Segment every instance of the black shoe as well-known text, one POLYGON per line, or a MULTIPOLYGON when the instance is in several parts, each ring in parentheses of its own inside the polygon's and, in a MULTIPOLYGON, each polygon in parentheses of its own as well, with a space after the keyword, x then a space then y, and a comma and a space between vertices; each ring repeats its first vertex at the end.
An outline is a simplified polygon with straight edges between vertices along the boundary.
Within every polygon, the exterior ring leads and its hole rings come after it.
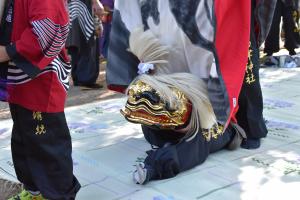
POLYGON ((252 150, 250 149, 255 149, 259 148, 261 144, 260 139, 248 139, 250 138, 243 140, 241 146, 241 148, 247 149, 252 150))
POLYGON ((86 90, 91 89, 99 89, 103 88, 103 86, 99 84, 96 83, 92 84, 88 84, 74 83, 74 86, 79 86, 84 88, 81 89, 85 90, 83 89, 88 89, 86 90))
POLYGON ((271 56, 267 56, 264 62, 261 66, 262 67, 274 67, 279 65, 279 61, 278 58, 271 56))

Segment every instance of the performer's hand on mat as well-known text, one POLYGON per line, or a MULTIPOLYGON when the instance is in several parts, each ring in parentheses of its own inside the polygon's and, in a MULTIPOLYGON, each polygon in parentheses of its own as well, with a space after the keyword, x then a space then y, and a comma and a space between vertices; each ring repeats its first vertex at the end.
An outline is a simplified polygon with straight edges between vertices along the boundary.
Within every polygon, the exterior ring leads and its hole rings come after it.
POLYGON ((104 8, 102 4, 99 0, 92 0, 92 3, 93 13, 99 17, 100 20, 104 14, 104 8))
POLYGON ((10 59, 10 58, 7 53, 5 46, 1 46, 0 44, 0 63, 3 62, 9 61, 10 59))

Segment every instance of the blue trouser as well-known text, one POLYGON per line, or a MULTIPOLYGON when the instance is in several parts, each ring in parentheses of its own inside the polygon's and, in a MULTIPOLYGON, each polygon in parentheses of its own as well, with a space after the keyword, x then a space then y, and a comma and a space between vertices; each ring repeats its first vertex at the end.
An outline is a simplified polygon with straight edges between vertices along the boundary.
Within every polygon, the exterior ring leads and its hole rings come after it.
POLYGON ((109 42, 111 27, 111 23, 103 23, 103 34, 100 40, 100 54, 101 54, 105 57, 103 58, 107 58, 108 54, 108 50, 109 42))
POLYGON ((81 44, 80 48, 73 47, 69 47, 69 52, 72 58, 72 73, 71 71, 72 78, 74 82, 74 85, 78 84, 79 85, 90 85, 95 84, 99 75, 100 66, 99 65, 99 45, 98 38, 94 39, 93 36, 89 41, 85 41, 85 40, 82 35, 81 38, 81 44))

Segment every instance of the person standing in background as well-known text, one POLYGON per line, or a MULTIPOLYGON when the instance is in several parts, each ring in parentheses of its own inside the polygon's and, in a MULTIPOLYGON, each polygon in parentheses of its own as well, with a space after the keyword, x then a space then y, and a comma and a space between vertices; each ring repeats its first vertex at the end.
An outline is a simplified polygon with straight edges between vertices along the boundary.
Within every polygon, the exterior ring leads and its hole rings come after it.
POLYGON ((102 18, 104 11, 103 5, 101 4, 99 0, 69 0, 69 11, 71 24, 71 28, 66 45, 71 56, 72 70, 72 78, 75 86, 83 86, 96 89, 102 86, 96 83, 99 73, 99 38, 101 34, 102 30, 97 30, 95 24, 98 20, 102 18))
POLYGON ((279 62, 272 55, 280 50, 280 29, 281 19, 283 19, 283 26, 285 38, 285 42, 284 46, 289 52, 291 56, 296 54, 295 49, 300 45, 300 39, 299 32, 297 28, 297 22, 295 22, 294 15, 295 14, 294 12, 297 8, 297 1, 293 0, 277 0, 276 7, 274 15, 270 32, 265 42, 264 54, 265 52, 267 57, 265 62, 265 66, 270 66, 277 65, 279 62))

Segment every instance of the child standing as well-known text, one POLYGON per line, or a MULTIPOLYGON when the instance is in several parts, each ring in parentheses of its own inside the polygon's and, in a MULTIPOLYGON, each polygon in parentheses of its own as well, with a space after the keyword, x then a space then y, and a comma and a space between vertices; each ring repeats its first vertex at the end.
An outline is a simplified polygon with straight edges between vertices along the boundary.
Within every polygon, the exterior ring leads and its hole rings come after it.
POLYGON ((0 50, 0 61, 2 70, 7 73, 1 77, 6 77, 5 86, 7 93, 6 99, 9 103, 13 122, 11 146, 13 161, 18 180, 24 184, 24 190, 16 197, 10 198, 23 200, 36 199, 55 199, 74 199, 81 186, 73 174, 72 151, 71 139, 64 113, 64 107, 68 86, 68 75, 71 69, 64 46, 69 30, 69 18, 66 9, 66 2, 62 0, 7 0, 0 30, 1 45, 0 50))

